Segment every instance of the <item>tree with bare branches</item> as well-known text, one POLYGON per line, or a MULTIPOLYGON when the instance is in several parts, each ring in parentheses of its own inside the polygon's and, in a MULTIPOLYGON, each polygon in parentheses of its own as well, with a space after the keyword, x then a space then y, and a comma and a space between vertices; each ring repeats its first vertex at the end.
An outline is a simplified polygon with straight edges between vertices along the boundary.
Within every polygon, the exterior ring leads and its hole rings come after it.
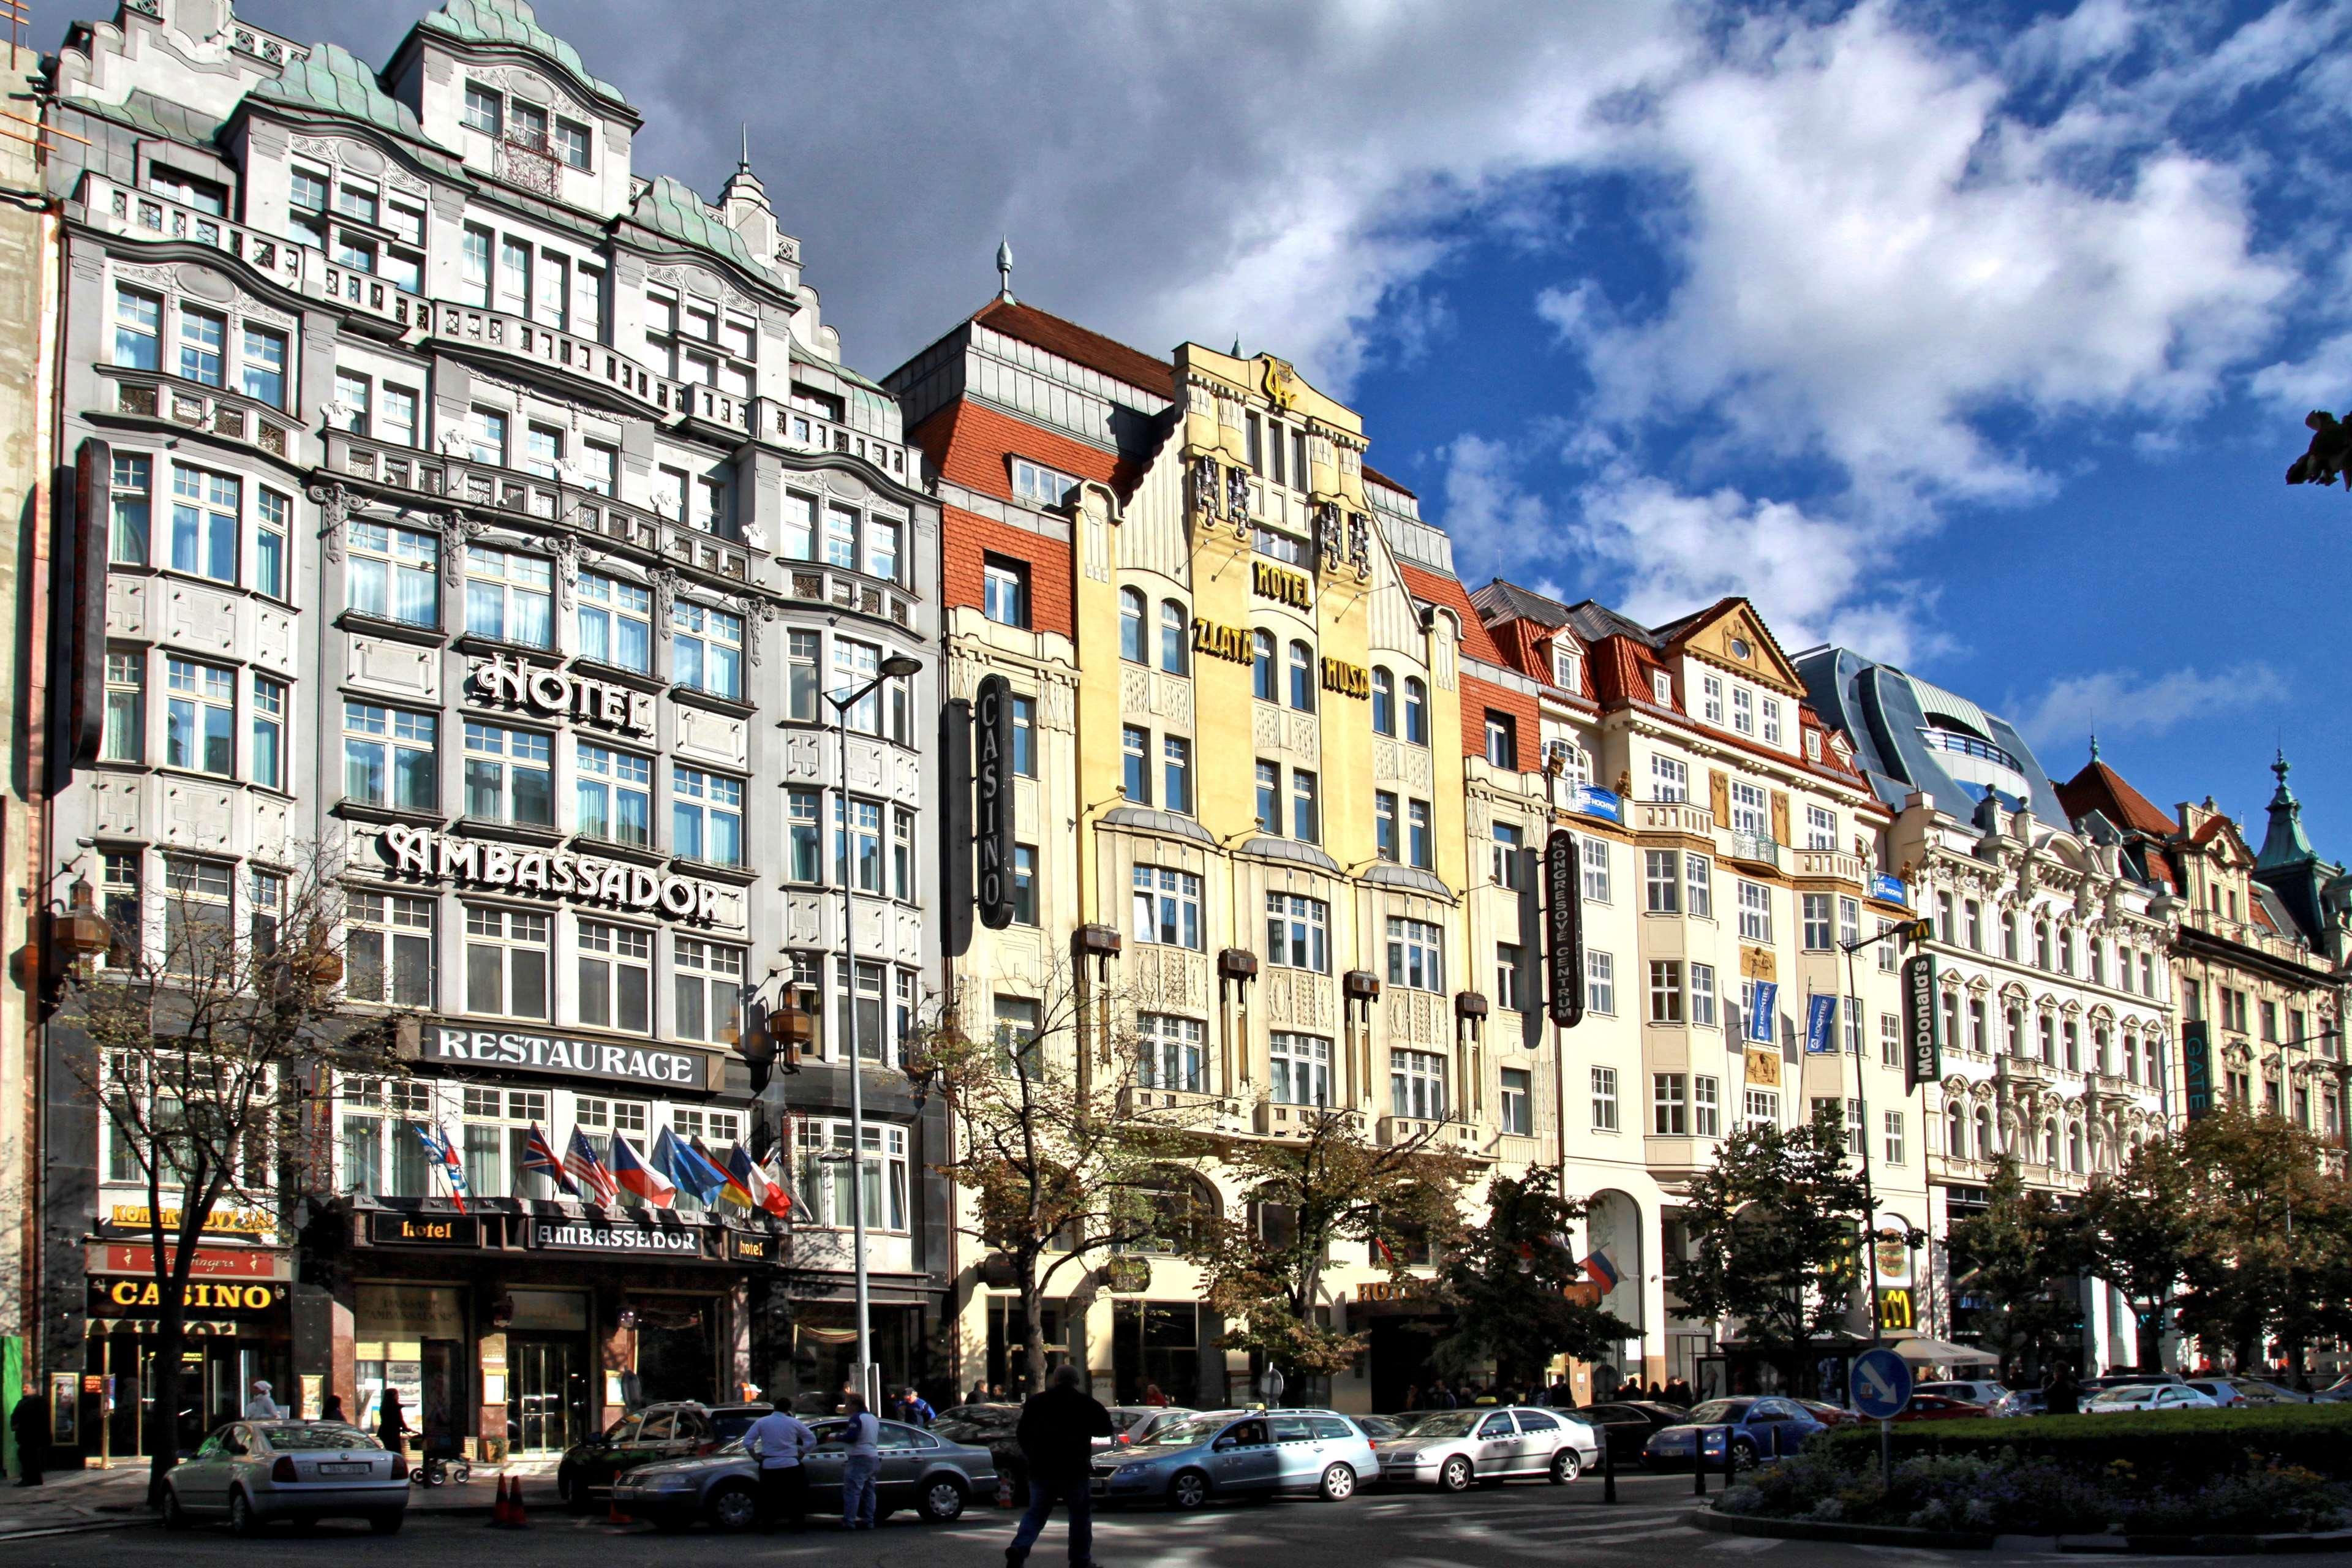
POLYGON ((117 929, 106 967, 75 975, 70 1005, 91 1047, 76 1069, 143 1185, 156 1295, 150 1503, 161 1506, 164 1476, 176 1459, 182 1355, 187 1325, 187 1289, 199 1246, 214 1214, 226 1203, 280 1210, 305 1169, 325 1159, 324 1129, 307 1114, 321 1070, 382 1076, 403 1072, 391 1026, 347 1014, 342 1000, 341 889, 314 857, 297 857, 289 873, 255 872, 243 928, 230 923, 230 904, 200 886, 168 891, 159 930, 117 929))
POLYGON ((990 1266, 1008 1271, 1029 1330, 1023 1361, 1028 1387, 1043 1388, 1046 1370, 1042 1307, 1057 1290, 1076 1298, 1091 1296, 1095 1264, 1124 1250, 1156 1245, 1185 1221, 1163 1201, 1171 1185, 1171 1163, 1187 1152, 1182 1135, 1205 1114, 1188 1101, 1171 1107, 1133 1090, 1139 1060, 1132 1006, 1120 994, 1059 965, 1042 987, 1035 1026, 976 1037, 950 1016, 908 1042, 908 1072, 943 1094, 955 1134, 952 1156, 940 1171, 969 1197, 958 1228, 994 1255, 990 1266))

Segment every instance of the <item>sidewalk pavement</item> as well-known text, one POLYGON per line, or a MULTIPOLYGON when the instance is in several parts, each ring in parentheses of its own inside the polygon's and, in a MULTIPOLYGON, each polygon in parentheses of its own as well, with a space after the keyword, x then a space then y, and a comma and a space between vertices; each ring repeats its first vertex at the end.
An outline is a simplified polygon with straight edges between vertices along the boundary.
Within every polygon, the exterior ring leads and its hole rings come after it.
MULTIPOLYGON (((118 1529, 143 1524, 155 1519, 144 1502, 149 1469, 119 1462, 114 1469, 51 1470, 41 1487, 28 1488, 0 1479, 0 1541, 118 1529)), ((554 1484, 552 1461, 526 1461, 507 1466, 474 1465, 469 1481, 436 1488, 412 1487, 408 1507, 412 1513, 488 1515, 496 1500, 499 1480, 510 1473, 523 1478, 525 1507, 533 1511, 561 1509, 554 1484)))

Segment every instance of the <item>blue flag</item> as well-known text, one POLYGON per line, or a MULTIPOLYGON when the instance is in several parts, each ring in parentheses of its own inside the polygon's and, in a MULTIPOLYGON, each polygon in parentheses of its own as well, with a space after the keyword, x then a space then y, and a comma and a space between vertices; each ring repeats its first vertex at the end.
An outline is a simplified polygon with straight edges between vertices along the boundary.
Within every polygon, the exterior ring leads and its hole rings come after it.
POLYGON ((1751 1006, 1747 1021, 1746 1036, 1749 1040, 1769 1045, 1776 1042, 1778 983, 1758 981, 1752 983, 1751 1006))
POLYGON ((1836 1049, 1834 1036, 1839 1005, 1838 997, 1814 994, 1808 997, 1808 1014, 1805 1048, 1808 1054, 1833 1054, 1836 1049))
POLYGON ((727 1182, 723 1173, 697 1153, 688 1144, 676 1138, 667 1126, 659 1133, 649 1163, 653 1169, 706 1205, 715 1202, 727 1182))

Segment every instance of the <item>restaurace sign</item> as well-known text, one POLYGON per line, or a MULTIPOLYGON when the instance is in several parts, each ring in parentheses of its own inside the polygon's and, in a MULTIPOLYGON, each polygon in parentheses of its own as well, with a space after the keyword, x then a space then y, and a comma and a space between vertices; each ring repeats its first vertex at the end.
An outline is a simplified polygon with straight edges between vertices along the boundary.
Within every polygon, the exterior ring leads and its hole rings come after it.
POLYGON ((648 913, 658 912, 681 921, 709 925, 718 919, 719 889, 687 878, 658 873, 645 868, 562 851, 483 842, 449 837, 437 829, 394 825, 382 828, 375 842, 396 875, 512 891, 564 897, 582 903, 648 913))
POLYGON ((469 677, 473 690, 486 700, 524 708, 547 716, 564 717, 625 733, 650 736, 655 731, 655 700, 650 694, 554 669, 535 668, 520 662, 487 658, 474 661, 469 677))
POLYGON ((705 1090, 709 1085, 709 1058, 702 1053, 653 1046, 583 1040, 517 1031, 429 1026, 423 1030, 420 1055, 426 1061, 464 1065, 483 1065, 667 1088, 705 1090))

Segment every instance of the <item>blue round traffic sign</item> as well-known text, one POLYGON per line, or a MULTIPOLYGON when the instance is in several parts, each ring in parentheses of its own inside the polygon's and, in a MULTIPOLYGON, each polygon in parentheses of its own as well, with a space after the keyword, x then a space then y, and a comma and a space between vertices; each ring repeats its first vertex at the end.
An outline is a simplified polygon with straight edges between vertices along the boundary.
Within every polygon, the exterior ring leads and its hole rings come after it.
POLYGON ((1912 1397, 1914 1380, 1910 1366, 1894 1350, 1880 1348, 1862 1352, 1853 1363, 1850 1377, 1850 1394, 1854 1410, 1864 1418, 1886 1420, 1906 1410, 1912 1397))

